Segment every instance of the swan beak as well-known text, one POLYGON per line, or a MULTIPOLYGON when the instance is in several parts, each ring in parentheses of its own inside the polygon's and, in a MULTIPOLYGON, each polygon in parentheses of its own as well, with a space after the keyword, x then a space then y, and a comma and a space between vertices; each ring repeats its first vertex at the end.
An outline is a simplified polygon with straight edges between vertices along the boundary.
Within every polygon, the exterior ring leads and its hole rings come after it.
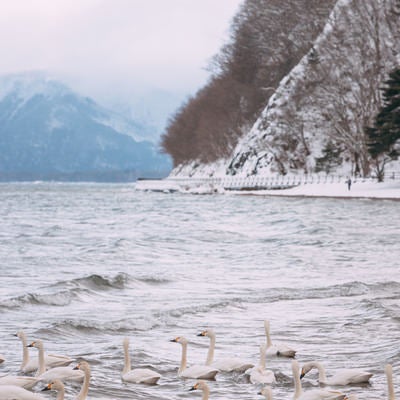
POLYGON ((80 369, 80 365, 78 364, 72 369, 75 370, 79 370, 80 369))
POLYGON ((28 345, 25 347, 34 347, 35 342, 33 342, 28 345))
POLYGON ((178 342, 179 341, 179 337, 177 337, 175 338, 170 340, 170 342, 178 342))
POLYGON ((206 333, 206 331, 202 331, 201 333, 197 334, 197 336, 206 336, 207 331, 206 333))
POLYGON ((43 391, 47 391, 51 390, 51 383, 49 383, 46 387, 41 390, 43 391))
POLYGON ((189 391, 193 391, 198 389, 198 385, 196 384, 190 388, 189 391))
POLYGON ((305 375, 305 373, 303 372, 301 372, 300 377, 301 380, 305 375))

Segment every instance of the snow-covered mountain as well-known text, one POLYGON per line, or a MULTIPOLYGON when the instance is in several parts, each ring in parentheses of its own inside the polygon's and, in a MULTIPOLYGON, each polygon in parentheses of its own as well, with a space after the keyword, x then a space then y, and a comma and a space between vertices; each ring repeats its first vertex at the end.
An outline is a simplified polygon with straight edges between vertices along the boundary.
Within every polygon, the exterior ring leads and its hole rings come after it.
POLYGON ((143 132, 147 130, 142 125, 101 107, 89 98, 81 96, 59 82, 50 78, 46 74, 34 72, 0 77, 0 180, 18 179, 72 179, 117 180, 133 179, 139 176, 165 176, 171 168, 170 158, 160 153, 155 144, 145 140, 143 132))
MULTIPOLYGON (((295 68, 284 78, 253 126, 240 140, 230 156, 211 164, 200 163, 195 160, 175 168, 171 175, 200 177, 207 176, 244 176, 318 172, 367 175, 371 167, 363 135, 365 126, 371 126, 373 119, 382 103, 381 94, 382 84, 392 69, 399 66, 400 42, 399 0, 338 0, 323 31, 295 68)), ((399 162, 394 162, 388 168, 400 169, 399 162)))

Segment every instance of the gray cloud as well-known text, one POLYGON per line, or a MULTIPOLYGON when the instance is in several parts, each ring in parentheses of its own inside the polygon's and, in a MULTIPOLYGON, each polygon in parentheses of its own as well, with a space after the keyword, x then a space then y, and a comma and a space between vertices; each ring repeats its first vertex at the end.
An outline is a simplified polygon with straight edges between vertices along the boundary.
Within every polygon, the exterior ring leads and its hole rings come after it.
POLYGON ((227 38, 230 21, 243 0, 32 0, 13 0, 12 2, 2 1, 0 17, 0 74, 30 70, 47 70, 88 91, 100 93, 111 90, 132 90, 137 84, 150 85, 169 90, 193 90, 203 84, 208 74, 204 69, 211 56, 216 53, 227 38))

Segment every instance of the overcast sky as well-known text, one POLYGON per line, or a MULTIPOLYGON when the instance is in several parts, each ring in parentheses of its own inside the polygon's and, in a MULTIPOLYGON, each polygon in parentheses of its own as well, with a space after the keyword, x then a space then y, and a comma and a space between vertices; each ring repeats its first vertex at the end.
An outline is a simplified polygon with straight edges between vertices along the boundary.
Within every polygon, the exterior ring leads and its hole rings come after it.
POLYGON ((205 83, 208 73, 204 70, 211 56, 215 54, 228 38, 231 19, 237 11, 243 0, 11 0, 0 0, 0 74, 32 70, 46 70, 74 85, 88 91, 126 90, 140 84, 171 90, 193 91, 205 83))

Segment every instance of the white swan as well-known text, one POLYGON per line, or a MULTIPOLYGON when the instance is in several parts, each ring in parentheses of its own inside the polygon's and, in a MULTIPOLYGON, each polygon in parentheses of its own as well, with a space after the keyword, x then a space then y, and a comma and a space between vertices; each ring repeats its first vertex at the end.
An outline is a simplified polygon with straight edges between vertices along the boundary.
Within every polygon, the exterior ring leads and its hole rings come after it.
POLYGON ((304 364, 301 370, 300 378, 303 378, 308 372, 314 368, 318 368, 318 379, 321 384, 335 386, 343 386, 351 384, 367 383, 373 375, 372 373, 358 369, 345 369, 341 370, 336 373, 331 377, 328 378, 327 379, 324 366, 320 362, 312 361, 304 364))
POLYGON ((292 364, 292 369, 294 381, 295 389, 294 400, 344 400, 347 395, 339 391, 327 389, 316 389, 304 392, 302 390, 299 372, 299 365, 297 361, 293 359, 292 364))
POLYGON ((258 366, 249 369, 245 372, 249 377, 251 383, 256 384, 271 384, 276 383, 274 372, 266 369, 266 344, 262 344, 260 347, 260 361, 258 366))
POLYGON ((129 339, 125 337, 123 341, 124 355, 124 367, 122 372, 121 377, 123 381, 137 383, 156 384, 161 377, 159 373, 147 368, 141 368, 131 369, 131 364, 129 352, 129 339))
POLYGON ((201 390, 202 392, 202 400, 208 400, 210 391, 208 386, 206 382, 203 380, 199 380, 201 381, 196 382, 196 384, 192 386, 189 390, 190 391, 197 390, 201 390))
POLYGON ((270 386, 266 386, 261 389, 261 390, 258 394, 262 395, 264 396, 266 400, 273 400, 273 396, 271 387, 270 386))
POLYGON ((265 335, 266 333, 267 355, 270 356, 279 356, 288 357, 292 358, 295 357, 296 352, 297 351, 284 344, 280 344, 276 345, 272 343, 270 336, 270 322, 267 320, 264 321, 265 335))
POLYGON ((216 340, 216 336, 214 330, 210 329, 201 332, 196 336, 207 336, 210 340, 210 344, 208 352, 206 361, 206 365, 216 368, 221 371, 230 372, 234 371, 243 372, 250 368, 253 368, 254 364, 246 360, 234 357, 220 359, 214 362, 214 353, 216 340))
POLYGON ((81 362, 77 364, 78 365, 72 369, 77 370, 83 371, 84 374, 84 378, 82 386, 80 391, 76 397, 75 396, 74 400, 85 400, 87 396, 89 389, 90 378, 91 376, 90 368, 89 364, 85 361, 81 361, 81 362))
POLYGON ((37 393, 34 393, 21 387, 9 385, 3 385, 1 386, 0 387, 0 400, 46 400, 46 398, 37 393))
POLYGON ((181 343, 182 347, 181 363, 178 371, 178 375, 185 378, 204 379, 214 379, 216 374, 219 372, 218 369, 205 365, 194 365, 188 368, 187 367, 187 346, 188 342, 186 338, 182 337, 178 337, 170 341, 172 342, 181 343))
POLYGON ((8 385, 21 387, 25 389, 30 389, 39 381, 37 378, 28 376, 18 376, 8 375, 4 375, 0 377, 0 385, 8 385))
POLYGON ((388 392, 388 399, 391 400, 395 400, 395 398, 393 382, 392 365, 388 364, 385 367, 385 372, 387 380, 388 392))
POLYGON ((65 388, 63 383, 59 380, 55 380, 47 385, 42 391, 52 390, 56 390, 57 391, 57 395, 56 400, 64 400, 65 392, 65 388))
MULTIPOLYGON (((30 359, 28 350, 27 346, 27 342, 25 333, 21 330, 14 335, 21 340, 22 344, 23 352, 23 360, 21 364, 20 369, 22 372, 27 373, 36 371, 39 367, 39 362, 37 357, 30 359)), ((55 367, 62 366, 66 366, 72 363, 73 359, 69 357, 61 355, 47 354, 45 357, 45 365, 50 368, 55 367)))
POLYGON ((42 340, 36 340, 26 347, 34 347, 38 349, 39 353, 39 367, 35 376, 38 380, 50 382, 56 379, 63 381, 83 381, 84 375, 83 371, 75 370, 70 366, 62 367, 56 367, 46 371, 44 349, 42 340))

